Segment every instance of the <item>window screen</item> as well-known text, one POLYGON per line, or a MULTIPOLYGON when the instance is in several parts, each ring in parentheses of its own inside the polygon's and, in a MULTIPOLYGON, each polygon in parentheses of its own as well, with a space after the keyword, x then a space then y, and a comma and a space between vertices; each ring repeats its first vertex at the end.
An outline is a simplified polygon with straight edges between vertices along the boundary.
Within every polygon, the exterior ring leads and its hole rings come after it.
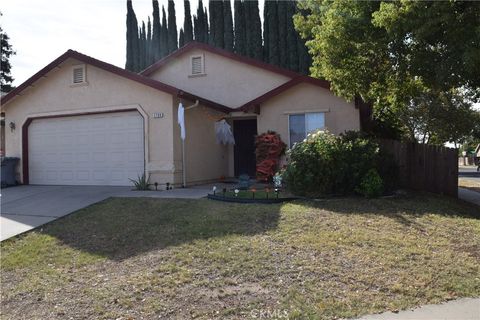
POLYGON ((294 114, 289 116, 289 123, 290 147, 297 142, 301 142, 306 138, 307 134, 317 130, 325 127, 325 113, 307 113, 305 114, 294 114))

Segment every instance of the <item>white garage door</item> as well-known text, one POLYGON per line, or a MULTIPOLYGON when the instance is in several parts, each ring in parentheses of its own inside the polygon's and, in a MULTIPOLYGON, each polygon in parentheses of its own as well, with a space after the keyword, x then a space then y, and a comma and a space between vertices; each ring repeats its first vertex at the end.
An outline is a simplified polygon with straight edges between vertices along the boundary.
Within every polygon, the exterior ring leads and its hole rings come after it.
POLYGON ((29 164, 29 184, 60 185, 111 185, 115 186, 132 185, 128 178, 136 178, 144 172, 144 140, 143 119, 138 112, 121 112, 115 113, 42 119, 36 119, 30 124, 28 132, 29 164))

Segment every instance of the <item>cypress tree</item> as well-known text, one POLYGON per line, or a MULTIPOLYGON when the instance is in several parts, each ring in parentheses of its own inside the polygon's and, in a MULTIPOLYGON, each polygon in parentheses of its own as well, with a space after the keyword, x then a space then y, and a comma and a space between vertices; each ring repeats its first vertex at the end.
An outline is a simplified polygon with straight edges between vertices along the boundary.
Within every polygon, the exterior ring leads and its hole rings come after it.
POLYGON ((250 6, 249 10, 250 19, 249 17, 250 28, 249 28, 251 36, 250 35, 251 51, 251 57, 258 60, 263 60, 262 34, 260 17, 259 10, 258 0, 247 1, 250 6))
POLYGON ((169 53, 168 48, 168 35, 167 22, 167 18, 165 10, 163 6, 162 7, 162 22, 160 32, 160 58, 164 57, 169 53))
POLYGON ((202 0, 199 0, 199 4, 197 10, 196 16, 194 16, 194 36, 195 40, 201 42, 205 42, 204 35, 204 27, 203 29, 204 24, 204 20, 203 16, 204 16, 202 0))
POLYGON ((245 28, 245 55, 251 57, 253 52, 252 49, 252 34, 251 30, 252 18, 250 11, 251 5, 250 6, 250 1, 244 0, 242 2, 243 8, 245 28))
POLYGON ((284 68, 288 68, 287 40, 287 1, 278 1, 277 4, 278 26, 278 48, 279 66, 284 68))
POLYGON ((265 6, 269 5, 268 14, 269 14, 268 19, 268 30, 269 34, 268 39, 268 43, 265 44, 268 45, 268 52, 269 56, 267 61, 272 64, 279 65, 279 32, 278 9, 278 2, 273 0, 265 2, 265 6))
POLYGON ((179 48, 183 47, 185 44, 185 35, 183 29, 183 28, 180 29, 179 38, 179 48))
POLYGON ((127 58, 125 68, 131 71, 138 71, 140 68, 140 56, 139 52, 140 48, 139 37, 138 24, 135 13, 133 9, 132 2, 131 0, 127 0, 127 17, 126 21, 127 27, 127 58))
POLYGON ((208 22, 209 21, 206 7, 204 7, 203 12, 204 12, 203 19, 203 30, 204 34, 203 36, 205 40, 205 43, 209 43, 210 41, 210 30, 208 22))
POLYGON ((210 27, 208 39, 208 43, 211 45, 215 46, 216 34, 217 29, 216 25, 217 23, 216 16, 217 14, 214 0, 209 0, 208 7, 208 11, 210 15, 209 20, 210 27))
POLYGON ((147 45, 147 55, 146 53, 147 59, 147 64, 150 65, 154 62, 153 55, 153 51, 152 44, 153 46, 152 39, 152 29, 150 17, 148 17, 147 28, 147 33, 146 37, 147 45))
POLYGON ((169 0, 168 3, 168 35, 167 39, 168 43, 168 53, 170 53, 178 49, 178 43, 177 28, 176 24, 175 5, 173 0, 169 0))
POLYGON ((296 5, 294 1, 290 2, 290 0, 287 4, 287 41, 288 63, 288 68, 295 71, 299 71, 298 65, 299 61, 298 54, 298 48, 297 44, 298 40, 298 36, 297 32, 294 27, 293 17, 296 12, 296 5))
POLYGON ((225 35, 224 28, 224 16, 223 1, 214 1, 215 6, 215 11, 216 15, 215 20, 216 27, 215 36, 216 36, 215 41, 215 46, 219 47, 220 48, 224 48, 224 39, 225 35))
POLYGON ((242 55, 246 55, 246 32, 245 28, 246 26, 245 19, 244 4, 242 0, 234 0, 234 13, 235 19, 234 17, 235 28, 234 26, 235 37, 234 41, 235 45, 235 53, 242 55))
POLYGON ((147 62, 146 58, 147 52, 146 30, 146 29, 144 20, 143 22, 142 20, 142 25, 139 38, 140 38, 139 49, 139 71, 145 69, 147 62))
POLYGON ((297 40, 298 48, 298 55, 299 59, 298 72, 308 75, 310 72, 309 67, 310 69, 311 62, 311 58, 307 48, 305 44, 305 41, 298 36, 298 42, 297 40))
POLYGON ((153 7, 153 19, 152 42, 152 60, 155 61, 159 60, 162 56, 161 47, 161 26, 158 0, 154 0, 152 1, 153 7))
POLYGON ((223 4, 224 27, 224 47, 225 49, 233 52, 234 45, 234 41, 233 22, 232 17, 231 4, 230 0, 225 0, 223 4))
POLYGON ((263 22, 263 53, 264 61, 267 62, 269 61, 269 32, 269 25, 270 9, 270 5, 268 0, 264 1, 264 10, 263 15, 264 13, 263 22))
MULTIPOLYGON (((183 29, 184 35, 184 43, 192 42, 193 38, 193 34, 192 21, 191 15, 190 4, 189 0, 184 0, 184 9, 185 13, 184 18, 184 25, 183 29)), ((183 47, 183 43, 182 45, 179 45, 179 47, 183 47)))

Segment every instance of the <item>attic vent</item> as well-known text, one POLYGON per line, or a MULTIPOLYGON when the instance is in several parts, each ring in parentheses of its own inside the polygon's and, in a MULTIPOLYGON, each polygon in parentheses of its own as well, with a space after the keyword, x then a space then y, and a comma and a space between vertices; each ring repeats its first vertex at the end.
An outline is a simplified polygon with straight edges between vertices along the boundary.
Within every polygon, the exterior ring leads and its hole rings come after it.
POLYGON ((204 74, 203 61, 203 57, 201 56, 195 56, 191 58, 192 67, 191 74, 194 75, 204 74))
POLYGON ((73 67, 72 79, 72 83, 75 84, 79 84, 84 83, 86 82, 85 75, 85 66, 83 65, 81 66, 77 66, 73 67))

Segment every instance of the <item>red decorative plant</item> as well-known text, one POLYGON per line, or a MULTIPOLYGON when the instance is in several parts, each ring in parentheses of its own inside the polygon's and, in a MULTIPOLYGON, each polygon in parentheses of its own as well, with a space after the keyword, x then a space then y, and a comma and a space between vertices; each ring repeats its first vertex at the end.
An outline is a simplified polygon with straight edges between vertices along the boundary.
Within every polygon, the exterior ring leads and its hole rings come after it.
POLYGON ((286 148, 286 144, 282 141, 278 133, 271 131, 267 132, 257 136, 255 141, 256 147, 256 171, 257 179, 261 181, 269 181, 275 174, 278 168, 280 158, 284 153, 286 148))

